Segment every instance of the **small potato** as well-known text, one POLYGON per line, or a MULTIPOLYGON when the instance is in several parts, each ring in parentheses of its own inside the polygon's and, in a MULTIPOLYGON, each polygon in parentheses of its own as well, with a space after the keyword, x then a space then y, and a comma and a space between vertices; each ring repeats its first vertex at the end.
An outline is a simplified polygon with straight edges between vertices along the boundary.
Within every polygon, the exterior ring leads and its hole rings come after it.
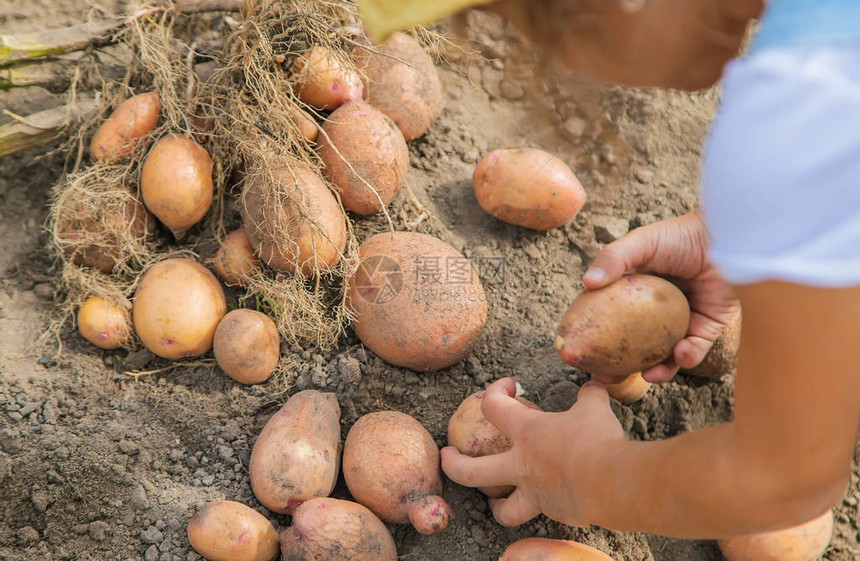
POLYGON ((232 501, 218 501, 205 504, 189 522, 187 532, 190 543, 196 552, 210 561, 269 561, 278 554, 279 537, 271 522, 258 512, 243 504, 232 501))
POLYGON ((833 512, 829 510, 816 518, 803 524, 781 530, 719 540, 718 545, 727 561, 812 561, 819 559, 829 544, 833 530, 833 512))
MULTIPOLYGON (((497 454, 509 450, 512 445, 510 438, 503 433, 484 416, 481 410, 484 395, 484 391, 479 391, 467 397, 459 406, 450 419, 448 425, 448 444, 458 449, 460 453, 475 457, 497 454)), ((510 486, 480 487, 481 492, 491 497, 501 497, 509 495, 515 488, 510 486)), ((530 401, 520 397, 515 397, 518 401, 535 410, 541 409, 530 401)))
POLYGON ((296 93, 300 100, 309 105, 318 109, 333 110, 349 100, 360 99, 363 94, 363 88, 360 77, 357 72, 349 68, 329 49, 319 46, 314 46, 296 60, 293 66, 293 71, 297 78, 295 89, 296 93))
POLYGON ((689 374, 709 378, 717 378, 735 370, 737 363, 737 356, 739 351, 741 336, 742 313, 739 309, 715 340, 710 350, 700 364, 691 369, 683 370, 689 374))
POLYGON ((127 343, 131 336, 130 318, 128 312, 106 298, 95 296, 86 300, 79 310, 77 318, 78 329, 83 337, 93 344, 103 349, 116 349, 127 343))
POLYGON ((340 410, 335 394, 305 390, 294 394, 266 424, 253 447, 249 467, 249 473, 252 490, 261 504, 273 512, 292 514, 299 505, 311 498, 328 496, 334 487, 338 475, 340 460, 340 410))
POLYGON ((409 164, 408 148, 402 134, 391 119, 365 102, 356 100, 345 103, 332 113, 321 129, 324 133, 319 143, 319 155, 325 166, 325 174, 341 191, 341 200, 345 208, 359 214, 374 214, 382 211, 395 197, 400 188, 404 185, 409 164))
POLYGON ((352 325, 356 334, 368 348, 389 363, 419 371, 435 371, 463 360, 478 341, 487 317, 487 305, 485 293, 477 274, 464 256, 447 244, 429 235, 407 232, 376 234, 359 247, 360 266, 349 282, 347 292, 348 303, 357 316, 352 325))
POLYGON ((90 151, 92 158, 99 161, 113 161, 124 157, 131 153, 137 146, 142 138, 151 132, 157 124, 161 106, 160 97, 155 91, 134 96, 121 103, 101 126, 97 130, 91 142, 90 151))
POLYGON ((174 258, 162 261, 154 265, 143 275, 135 293, 132 312, 134 328, 141 341, 150 351, 163 358, 176 359, 202 355, 211 349, 216 328, 226 311, 226 299, 220 284, 210 271, 198 263, 185 258, 174 258))
POLYGON ((141 169, 140 186, 144 204, 173 234, 177 240, 183 239, 188 229, 202 219, 210 208, 213 196, 212 161, 207 151, 188 136, 169 134, 158 141, 148 154, 141 169))
POLYGON ((547 230, 561 226, 573 218, 583 206, 586 196, 581 184, 567 165, 555 156, 538 149, 508 148, 495 150, 482 159, 475 168, 473 176, 473 185, 476 197, 481 207, 489 214, 502 221, 537 230, 547 230))
POLYGON ((367 101, 394 121, 407 141, 418 138, 427 131, 440 108, 442 100, 441 82, 436 68, 431 58, 411 36, 397 31, 376 48, 357 47, 354 54, 357 66, 368 76, 365 91, 367 101))
POLYGON ((332 561, 340 559, 354 561, 396 561, 397 556, 395 544, 391 535, 384 523, 365 507, 354 502, 330 498, 317 498, 306 501, 293 512, 292 526, 283 531, 280 539, 282 556, 287 561, 332 561))
POLYGON ((592 547, 573 541, 542 538, 526 538, 515 542, 508 547, 503 554, 500 561, 614 561, 608 555, 592 547))
POLYGON ((213 267, 217 275, 229 286, 246 286, 248 277, 260 266, 260 259, 255 255, 244 225, 229 234, 223 239, 214 259, 213 267))
POLYGON ((278 332, 274 323, 266 314, 248 309, 237 309, 228 313, 219 323, 214 335, 213 350, 218 365, 233 379, 244 384, 257 384, 266 381, 277 366, 280 358, 280 344, 278 332))
POLYGON ((619 377, 617 382, 611 383, 603 383, 610 396, 624 403, 633 403, 640 400, 646 395, 650 388, 651 384, 644 379, 639 371, 626 377, 619 377))
POLYGON ((242 208, 243 222, 252 245, 262 260, 273 269, 283 272, 301 271, 306 277, 318 272, 328 272, 336 266, 346 245, 347 234, 345 214, 334 196, 317 173, 305 164, 297 161, 271 162, 264 166, 259 166, 247 176, 242 208))
POLYGON ((649 275, 628 275, 601 289, 581 293, 573 302, 562 319, 554 345, 565 363, 595 375, 626 376, 658 364, 670 356, 674 345, 686 334, 690 319, 689 305, 684 295, 676 286, 662 278, 649 275))
POLYGON ((355 500, 367 507, 384 521, 397 524, 411 523, 419 533, 430 535, 444 530, 451 515, 450 508, 441 496, 442 488, 439 450, 429 432, 413 417, 397 411, 382 411, 365 415, 358 420, 349 431, 344 448, 343 467, 346 484, 355 500))
POLYGON ((290 115, 304 138, 310 142, 316 141, 319 131, 319 127, 316 121, 307 113, 303 110, 297 107, 290 107, 290 115))

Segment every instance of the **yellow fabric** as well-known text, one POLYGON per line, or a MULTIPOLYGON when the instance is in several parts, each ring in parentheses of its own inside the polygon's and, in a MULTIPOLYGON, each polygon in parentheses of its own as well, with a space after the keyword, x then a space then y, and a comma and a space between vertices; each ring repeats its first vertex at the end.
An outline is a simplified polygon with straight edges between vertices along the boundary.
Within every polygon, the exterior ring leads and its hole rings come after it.
POLYGON ((419 25, 425 25, 430 24, 468 8, 483 4, 488 4, 495 0, 359 0, 359 11, 365 26, 373 38, 378 41, 383 40, 394 31, 403 30, 419 25))

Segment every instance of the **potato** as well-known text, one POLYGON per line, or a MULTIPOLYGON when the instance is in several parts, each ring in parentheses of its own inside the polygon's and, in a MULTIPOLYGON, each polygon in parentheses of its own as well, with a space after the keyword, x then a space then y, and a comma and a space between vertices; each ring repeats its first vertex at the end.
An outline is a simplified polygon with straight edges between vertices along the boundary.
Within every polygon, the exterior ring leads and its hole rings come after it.
POLYGON ((567 165, 555 156, 538 149, 509 148, 495 150, 482 159, 475 168, 473 176, 473 186, 478 203, 489 214, 502 221, 537 230, 547 230, 564 225, 576 215, 584 204, 586 196, 581 184, 567 165))
POLYGON ((611 557, 597 549, 574 541, 540 538, 526 538, 515 542, 508 547, 503 554, 500 561, 612 561, 611 557))
POLYGON ((360 99, 363 94, 363 88, 359 74, 345 65, 331 50, 321 46, 314 46, 297 59, 293 66, 293 72, 298 77, 294 90, 301 101, 315 108, 333 110, 349 100, 360 99))
POLYGON ((290 115, 304 138, 310 142, 316 141, 319 131, 319 127, 317 123, 308 113, 297 107, 290 107, 290 115))
POLYGON ((375 235, 361 245, 359 251, 360 266, 348 282, 347 299, 355 315, 352 327, 364 344, 385 361, 419 371, 434 371, 454 364, 465 358, 478 341, 487 316, 487 301, 481 282, 468 260, 449 245, 429 235, 407 232, 394 232, 375 235))
POLYGON ((717 338, 701 363, 693 368, 683 370, 689 374, 710 378, 717 378, 735 370, 737 363, 737 355, 740 347, 742 318, 741 309, 736 312, 717 338))
POLYGON ((670 282, 656 276, 638 274, 626 276, 601 289, 580 293, 563 316, 554 344, 562 359, 567 363, 581 370, 598 375, 624 376, 644 370, 661 362, 671 355, 673 347, 687 333, 690 317, 689 304, 681 291, 670 282))
POLYGON ((361 100, 354 100, 346 103, 332 113, 321 129, 324 133, 319 142, 319 155, 325 167, 325 175, 341 190, 341 201, 346 209, 363 215, 379 213, 393 200, 405 181, 409 163, 408 149, 402 134, 393 122, 378 110, 361 100))
MULTIPOLYGON (((510 449, 512 445, 511 440, 486 418, 481 411, 484 394, 483 390, 470 395, 462 402, 449 420, 448 427, 448 444, 458 449, 461 453, 473 457, 477 457, 501 453, 510 449)), ((480 491, 491 497, 501 497, 509 495, 515 488, 511 486, 479 487, 480 491)), ((541 410, 538 406, 528 400, 520 397, 515 397, 518 401, 535 410, 541 410)))
POLYGON ((384 521, 397 524, 410 522, 420 534, 432 534, 444 530, 451 515, 450 508, 441 496, 442 488, 439 450, 429 432, 413 417, 397 411, 382 411, 365 415, 358 420, 349 431, 344 448, 343 467, 346 484, 355 500, 371 510, 384 521))
POLYGON ((95 296, 87 299, 79 310, 77 318, 78 329, 83 337, 93 344, 103 349, 116 349, 127 343, 131 336, 131 328, 128 312, 106 298, 95 296))
POLYGON ((250 480, 253 492, 262 505, 274 512, 292 514, 300 504, 311 498, 328 496, 334 487, 339 470, 340 456, 340 410, 335 394, 305 390, 294 394, 266 424, 253 447, 249 467, 250 480))
POLYGON ((189 522, 187 532, 190 543, 196 552, 210 561, 268 561, 274 558, 278 553, 279 536, 272 524, 266 517, 246 505, 233 501, 218 501, 205 504, 189 522))
POLYGON ((232 379, 244 384, 257 384, 266 381, 277 366, 280 358, 280 344, 278 332, 274 322, 264 313, 248 309, 237 309, 228 313, 219 323, 214 334, 213 349, 217 363, 232 379))
POLYGON ((79 205, 74 205, 58 214, 56 224, 56 240, 61 249, 76 264, 91 267, 105 273, 110 273, 119 262, 128 259, 123 253, 123 247, 130 241, 146 241, 154 236, 157 226, 155 219, 142 202, 135 198, 129 198, 117 205, 98 209, 86 209, 79 205), (92 238, 92 243, 86 243, 81 240, 92 238))
POLYGON ((260 265, 259 258, 255 255, 245 227, 242 226, 229 234, 223 239, 214 258, 213 267, 217 275, 229 286, 243 286, 247 285, 247 280, 260 265))
POLYGON ((334 268, 339 261, 347 240, 346 219, 341 206, 317 173, 305 164, 295 161, 285 162, 272 162, 267 167, 257 169, 247 177, 242 208, 243 221, 252 246, 263 261, 276 271, 289 272, 299 271, 308 276, 316 271, 327 272, 334 268))
POLYGON ((440 108, 442 100, 441 82, 434 63, 417 41, 407 34, 396 32, 378 46, 372 49, 359 47, 355 51, 356 65, 366 74, 365 97, 368 102, 394 121, 407 141, 418 138, 427 131, 440 108))
POLYGON ((90 145, 90 152, 93 159, 100 161, 110 161, 122 158, 131 153, 137 146, 142 138, 151 132, 156 126, 160 111, 160 97, 155 91, 134 96, 121 103, 97 130, 90 145))
POLYGON ((616 382, 612 383, 602 383, 606 389, 610 396, 624 403, 633 403, 640 400, 646 395, 650 388, 651 384, 642 377, 641 372, 637 372, 628 376, 621 378, 616 382))
POLYGON ((140 178, 141 195, 146 206, 173 234, 178 241, 185 236, 187 230, 203 218, 210 208, 213 196, 212 161, 207 151, 188 136, 173 134, 168 134, 160 139, 149 152, 142 166, 140 178))
POLYGON ((820 558, 830 542, 833 529, 833 512, 829 510, 823 514, 808 522, 787 529, 719 540, 718 545, 727 561, 813 561, 820 558))
POLYGON ((153 353, 164 358, 175 359, 202 355, 212 347, 214 333, 219 322, 226 312, 226 302, 224 292, 214 275, 199 263, 183 258, 171 258, 153 265, 142 277, 135 293, 132 312, 134 328, 143 344, 153 353))
POLYGON ((306 501, 295 510, 292 519, 292 525, 281 533, 281 552, 285 561, 331 561, 341 559, 353 561, 395 561, 397 557, 395 543, 385 524, 364 506, 354 502, 330 498, 317 498, 306 501))

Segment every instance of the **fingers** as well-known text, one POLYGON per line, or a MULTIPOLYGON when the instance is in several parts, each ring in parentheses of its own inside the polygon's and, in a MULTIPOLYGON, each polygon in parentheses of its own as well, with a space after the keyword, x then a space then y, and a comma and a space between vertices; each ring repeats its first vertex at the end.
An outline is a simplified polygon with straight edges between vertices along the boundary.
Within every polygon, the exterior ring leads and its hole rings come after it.
POLYGON ((515 382, 510 378, 503 378, 490 385, 484 393, 481 409, 484 416, 504 434, 511 436, 512 431, 522 423, 524 415, 529 415, 536 412, 513 398, 516 392, 515 382))
POLYGON ((577 400, 574 406, 587 419, 590 414, 595 413, 602 413, 609 409, 610 398, 606 389, 602 384, 595 381, 587 381, 580 389, 577 395, 577 400))
POLYGON ((462 454, 454 446, 447 446, 441 450, 441 460, 442 468, 449 479, 461 485, 469 487, 481 487, 513 485, 513 478, 508 464, 509 458, 508 453, 503 453, 480 457, 472 457, 462 454))
POLYGON ((653 229, 645 227, 637 229, 604 247, 598 254, 584 275, 583 282, 588 289, 592 290, 603 287, 620 278, 626 273, 635 271, 639 267, 648 263, 655 253, 658 236, 652 235, 653 229))
POLYGON ((494 516, 499 523, 504 526, 518 526, 532 519, 541 513, 539 506, 529 499, 523 491, 515 490, 508 498, 489 499, 489 503, 494 516))
POLYGON ((679 372, 679 367, 673 358, 670 358, 662 363, 643 371, 642 374, 643 379, 648 382, 658 384, 662 384, 671 380, 679 372))

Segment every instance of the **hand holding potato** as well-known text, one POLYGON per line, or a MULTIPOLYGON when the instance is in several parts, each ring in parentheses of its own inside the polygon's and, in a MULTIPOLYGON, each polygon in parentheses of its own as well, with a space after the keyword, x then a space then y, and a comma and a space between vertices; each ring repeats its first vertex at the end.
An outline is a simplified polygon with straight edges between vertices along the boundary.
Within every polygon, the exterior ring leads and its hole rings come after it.
POLYGON ((702 362, 715 340, 739 313, 740 304, 732 289, 709 259, 708 253, 710 241, 699 210, 689 214, 636 229, 602 249, 583 277, 584 284, 591 290, 603 287, 631 272, 650 272, 672 278, 687 297, 691 309, 690 324, 686 337, 675 345, 672 358, 641 373, 644 379, 653 383, 662 383, 671 379, 680 368, 692 368, 702 362))

